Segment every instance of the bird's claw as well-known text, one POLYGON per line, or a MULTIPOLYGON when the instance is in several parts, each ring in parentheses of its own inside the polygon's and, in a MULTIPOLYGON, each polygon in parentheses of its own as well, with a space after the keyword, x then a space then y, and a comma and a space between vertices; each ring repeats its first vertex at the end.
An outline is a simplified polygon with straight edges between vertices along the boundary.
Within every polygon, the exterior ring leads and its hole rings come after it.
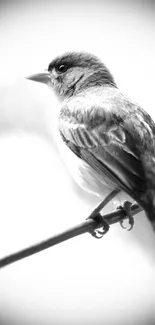
POLYGON ((122 204, 124 205, 120 205, 116 208, 118 209, 122 209, 125 212, 127 216, 129 221, 129 225, 130 225, 129 227, 125 227, 123 224, 123 221, 125 220, 121 220, 120 223, 120 224, 122 228, 128 230, 126 231, 131 231, 134 225, 134 219, 132 214, 131 207, 133 203, 129 202, 130 201, 126 201, 122 204))
POLYGON ((89 233, 94 237, 97 239, 101 239, 108 231, 110 227, 108 223, 106 221, 101 215, 99 212, 96 216, 95 213, 93 216, 93 214, 88 217, 87 220, 89 219, 93 219, 99 222, 100 223, 102 223, 103 227, 102 225, 101 230, 96 229, 94 230, 89 230, 89 233))
POLYGON ((91 230, 93 231, 89 231, 90 234, 97 239, 101 239, 106 232, 102 232, 98 230, 93 230, 95 231, 91 230))

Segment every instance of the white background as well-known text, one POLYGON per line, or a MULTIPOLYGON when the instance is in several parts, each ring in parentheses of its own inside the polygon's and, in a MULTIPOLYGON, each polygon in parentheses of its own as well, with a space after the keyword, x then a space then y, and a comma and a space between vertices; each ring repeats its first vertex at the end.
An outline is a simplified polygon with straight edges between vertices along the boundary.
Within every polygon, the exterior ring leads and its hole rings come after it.
MULTIPOLYGON (((154 78, 155 74, 155 6, 153 1, 53 1, 5 1, 0 2, 0 256, 8 254, 52 235, 60 231, 83 221, 99 201, 94 197, 84 193, 71 179, 58 154, 53 136, 54 113, 59 106, 52 93, 43 85, 25 80, 25 76, 44 70, 55 56, 70 50, 84 50, 94 53, 106 63, 114 75, 120 89, 137 101, 155 118, 154 78)), ((135 226, 132 232, 123 231, 118 224, 113 226, 110 232, 100 241, 94 239, 88 234, 75 238, 36 255, 6 267, 0 271, 0 324, 14 324, 18 325, 37 324, 102 324, 115 325, 119 324, 134 325, 155 324, 155 237, 149 223, 143 213, 135 216, 135 226)))

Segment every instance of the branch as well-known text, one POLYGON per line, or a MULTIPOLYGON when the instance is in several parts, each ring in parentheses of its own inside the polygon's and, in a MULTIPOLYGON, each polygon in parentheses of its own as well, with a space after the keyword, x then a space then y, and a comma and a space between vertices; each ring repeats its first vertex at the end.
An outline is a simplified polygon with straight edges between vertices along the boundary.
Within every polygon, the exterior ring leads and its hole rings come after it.
MULTIPOLYGON (((102 223, 93 219, 87 219, 86 221, 61 233, 57 234, 50 238, 19 251, 9 255, 1 259, 0 260, 0 268, 2 268, 17 261, 37 253, 46 249, 52 246, 56 245, 69 239, 80 235, 89 232, 104 226, 103 225, 102 223)), ((116 210, 111 213, 102 216, 103 219, 110 225, 117 223, 128 218, 124 211, 121 209, 116 210)), ((133 203, 135 204, 132 204, 131 208, 132 216, 138 213, 143 210, 142 209, 137 203, 133 203)))

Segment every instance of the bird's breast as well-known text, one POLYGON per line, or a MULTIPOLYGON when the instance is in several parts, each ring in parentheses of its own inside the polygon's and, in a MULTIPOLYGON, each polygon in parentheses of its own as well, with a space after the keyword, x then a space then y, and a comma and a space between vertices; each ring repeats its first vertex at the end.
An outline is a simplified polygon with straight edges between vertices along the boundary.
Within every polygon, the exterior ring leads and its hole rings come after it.
POLYGON ((57 143, 58 147, 61 157, 65 164, 69 172, 78 185, 87 192, 92 193, 103 198, 105 196, 109 193, 109 191, 114 189, 114 184, 109 181, 109 179, 104 176, 102 177, 90 166, 84 161, 80 158, 75 155, 68 147, 62 139, 59 133, 56 138, 57 138, 57 143))

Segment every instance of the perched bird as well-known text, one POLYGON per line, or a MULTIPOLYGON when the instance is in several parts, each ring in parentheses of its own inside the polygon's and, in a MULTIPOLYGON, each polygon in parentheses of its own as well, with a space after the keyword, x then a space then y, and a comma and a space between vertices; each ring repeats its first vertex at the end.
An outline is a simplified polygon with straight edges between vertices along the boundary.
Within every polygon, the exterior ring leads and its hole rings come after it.
MULTIPOLYGON (((63 154, 68 159, 69 169, 73 170, 73 175, 80 184, 87 190, 103 197, 112 191, 112 197, 121 191, 125 192, 143 208, 152 224, 155 225, 155 124, 147 112, 146 112, 138 105, 120 92, 111 73, 103 63, 96 57, 90 54, 81 52, 77 53, 71 52, 56 58, 50 63, 46 72, 28 77, 28 79, 44 83, 54 90, 56 94, 62 102, 58 119, 58 128, 65 147, 63 154)), ((131 224, 133 221, 130 212, 129 217, 131 224)))

